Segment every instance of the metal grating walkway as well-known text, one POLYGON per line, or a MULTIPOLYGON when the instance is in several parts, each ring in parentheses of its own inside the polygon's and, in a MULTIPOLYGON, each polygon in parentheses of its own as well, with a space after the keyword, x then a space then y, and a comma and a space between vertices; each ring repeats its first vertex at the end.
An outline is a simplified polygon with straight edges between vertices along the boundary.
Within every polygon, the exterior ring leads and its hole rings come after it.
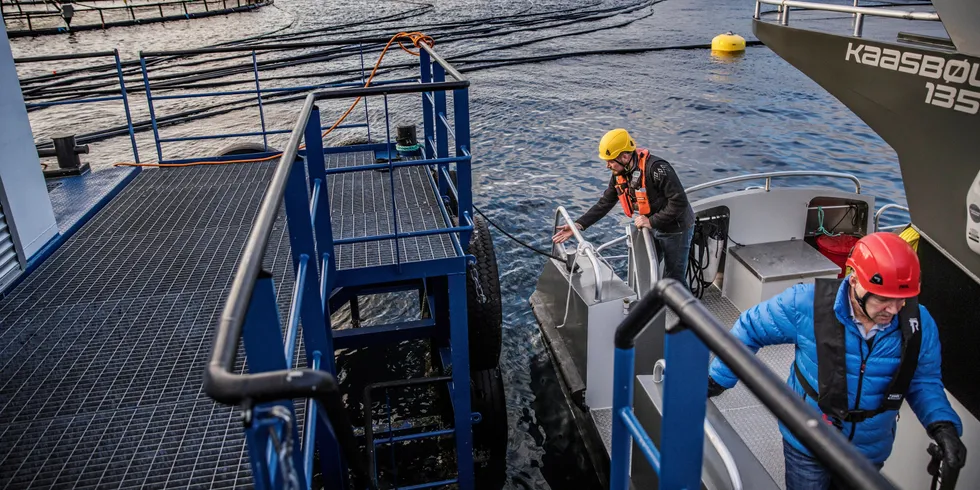
MULTIPOLYGON (((245 239, 276 162, 238 165, 220 165, 145 171, 0 303, 0 488, 238 488, 252 485, 243 433, 236 409, 213 403, 202 391, 202 374, 209 355, 214 328, 245 239)), ((274 274, 282 309, 288 304, 292 276, 286 227, 281 218, 273 233, 264 265, 274 274)))
MULTIPOLYGON (((392 208, 392 182, 394 186, 394 206, 398 214, 398 232, 411 232, 450 227, 443 217, 429 180, 428 167, 400 167, 392 173, 386 171, 363 171, 328 175, 331 214, 334 237, 338 239, 390 234, 395 232, 392 208)), ((395 240, 382 240, 372 242, 341 245, 335 248, 337 269, 344 270, 397 264, 395 240)), ((448 234, 398 239, 399 262, 414 262, 455 257, 456 253, 448 234)), ((376 164, 373 151, 325 155, 327 169, 376 164)))

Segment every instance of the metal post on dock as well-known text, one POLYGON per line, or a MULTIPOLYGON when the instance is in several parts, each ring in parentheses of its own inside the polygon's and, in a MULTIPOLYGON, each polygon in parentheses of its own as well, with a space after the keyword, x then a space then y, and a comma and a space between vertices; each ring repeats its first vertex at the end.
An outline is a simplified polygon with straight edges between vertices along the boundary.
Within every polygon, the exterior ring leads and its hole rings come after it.
POLYGON ((147 70, 146 60, 141 51, 140 54, 140 63, 144 84, 146 96, 152 128, 153 130, 158 162, 163 163, 162 152, 162 146, 160 140, 159 131, 155 115, 150 85, 147 70))
MULTIPOLYGON (((301 445, 292 402, 274 402, 245 408, 251 420, 252 414, 262 414, 261 421, 253 419, 246 429, 248 448, 254 462, 266 463, 252 466, 257 479, 272 476, 268 470, 267 462, 273 458, 292 467, 280 469, 275 473, 276 481, 285 482, 285 478, 295 479, 295 483, 305 489, 305 474, 299 471, 303 466, 301 445), (276 429, 280 424, 268 420, 268 414, 273 414, 282 421, 283 432, 275 437, 279 442, 274 444, 282 448, 279 454, 267 450, 270 432, 277 433, 276 429), (278 458, 289 451, 291 458, 278 458)), ((273 279, 271 273, 262 270, 257 278, 243 326, 242 337, 248 360, 249 373, 254 374, 288 369, 285 354, 282 349, 281 324, 273 279)))
MULTIPOLYGON (((433 123, 435 132, 436 152, 436 158, 448 158, 448 129, 441 120, 445 115, 447 109, 446 92, 441 90, 433 92, 434 98, 434 119, 433 123)), ((447 195, 448 191, 448 185, 442 169, 447 169, 449 164, 441 163, 439 166, 439 189, 440 195, 447 195)), ((445 70, 440 63, 433 63, 433 82, 437 83, 445 81, 445 70)))
MULTIPOLYGON (((362 101, 364 108, 365 120, 368 142, 372 143, 371 134, 370 121, 368 107, 368 98, 364 97, 362 101)), ((363 43, 358 43, 359 51, 361 70, 361 84, 366 85, 365 69, 363 43)))
MULTIPOLYGON (((333 279, 336 273, 336 266, 329 206, 330 202, 325 169, 325 160, 322 139, 320 112, 317 106, 314 106, 305 130, 306 156, 307 169, 311 191, 311 210, 312 220, 317 247, 316 252, 322 263, 321 272, 325 277, 322 281, 326 287, 326 291, 332 290, 333 279)), ((329 316, 325 319, 329 322, 329 316)))
MULTIPOLYGON (((433 91, 425 91, 421 93, 423 118, 423 134, 424 140, 422 145, 424 158, 434 158, 436 151, 434 140, 434 117, 433 113, 434 109, 433 91)), ((431 83, 432 71, 430 57, 429 53, 425 49, 420 49, 420 80, 423 87, 431 83)), ((440 194, 444 192, 440 185, 440 194)))
POLYGON ((393 147, 390 135, 390 118, 388 100, 387 94, 383 94, 386 132, 386 151, 388 163, 389 186, 391 202, 391 209, 393 224, 395 252, 396 270, 401 274, 400 245, 399 240, 397 236, 399 231, 398 220, 397 204, 395 200, 395 193, 394 170, 392 155, 393 147))
POLYGON ((289 175, 284 200, 291 251, 297 285, 303 285, 302 290, 298 290, 298 308, 303 325, 309 328, 303 328, 304 348, 308 354, 308 363, 312 358, 312 353, 318 352, 322 353, 326 368, 331 374, 335 372, 332 337, 327 334, 329 318, 326 318, 320 294, 320 273, 315 246, 313 225, 311 219, 306 176, 306 170, 303 165, 294 164, 289 175))
POLYGON ((134 163, 140 163, 134 129, 132 121, 127 92, 124 79, 121 61, 118 53, 118 49, 113 50, 115 64, 120 86, 121 97, 123 102, 125 114, 127 122, 127 128, 131 141, 134 159, 134 163))
MULTIPOLYGON (((468 95, 468 89, 458 89, 453 91, 455 156, 468 158, 465 162, 456 162, 456 169, 457 207, 458 205, 457 216, 460 216, 459 222, 460 226, 467 225, 466 221, 471 219, 473 214, 472 207, 472 158, 470 150, 470 137, 468 95)), ((465 231, 460 233, 460 240, 465 248, 469 245, 471 232, 465 231)))
POLYGON ((133 6, 129 5, 130 6, 127 6, 129 11, 131 15, 132 20, 136 20, 135 14, 134 11, 133 6))
POLYGON ((261 94, 259 75, 257 61, 256 51, 252 50, 253 69, 257 99, 259 111, 261 128, 263 139, 264 150, 268 152, 268 145, 264 115, 264 111, 261 94))
POLYGON ((458 482, 460 490, 472 490, 475 486, 472 435, 472 411, 470 395, 470 383, 468 351, 468 338, 466 284, 466 273, 461 273, 448 275, 448 296, 450 337, 452 361, 452 373, 454 389, 452 391, 454 415, 456 451, 458 470, 458 482))

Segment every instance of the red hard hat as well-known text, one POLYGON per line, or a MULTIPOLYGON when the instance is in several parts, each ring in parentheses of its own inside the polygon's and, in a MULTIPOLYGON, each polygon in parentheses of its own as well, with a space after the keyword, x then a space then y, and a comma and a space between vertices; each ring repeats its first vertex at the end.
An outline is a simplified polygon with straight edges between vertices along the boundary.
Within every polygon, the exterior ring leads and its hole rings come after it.
POLYGON ((887 298, 910 298, 920 294, 920 264, 915 251, 906 241, 896 234, 885 232, 879 232, 865 236, 859 240, 849 254, 846 265, 852 268, 860 285, 870 293, 887 298))

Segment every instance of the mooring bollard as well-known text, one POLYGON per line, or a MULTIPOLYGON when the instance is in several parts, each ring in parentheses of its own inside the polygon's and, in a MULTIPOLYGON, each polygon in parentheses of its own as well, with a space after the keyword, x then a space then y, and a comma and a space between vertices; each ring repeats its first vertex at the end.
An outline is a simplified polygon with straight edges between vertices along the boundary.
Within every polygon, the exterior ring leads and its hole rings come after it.
POLYGON ((54 149, 38 149, 38 156, 42 158, 51 157, 57 157, 58 168, 48 170, 44 170, 45 177, 59 177, 75 175, 80 175, 85 172, 90 168, 88 163, 82 163, 78 155, 82 153, 89 153, 89 145, 77 145, 75 139, 75 135, 69 135, 61 134, 53 137, 54 149))

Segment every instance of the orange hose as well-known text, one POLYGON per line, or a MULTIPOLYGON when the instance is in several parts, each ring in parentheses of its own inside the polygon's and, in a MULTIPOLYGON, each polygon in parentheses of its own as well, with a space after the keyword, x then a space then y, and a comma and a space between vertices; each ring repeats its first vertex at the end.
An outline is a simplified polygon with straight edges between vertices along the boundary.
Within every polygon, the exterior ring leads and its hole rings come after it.
MULTIPOLYGON (((386 44, 365 83, 364 88, 370 86, 385 55, 394 42, 404 51, 414 56, 420 56, 419 51, 413 51, 404 45, 399 38, 408 37, 414 47, 419 47, 419 43, 424 43, 431 47, 434 46, 434 40, 429 36, 417 31, 412 32, 400 32, 392 37, 386 44)), ((114 164, 114 166, 139 167, 186 167, 190 166, 247 163, 260 162, 273 160, 282 156, 282 152, 258 159, 213 161, 200 161, 175 164, 121 162, 114 164)), ((339 119, 320 136, 323 137, 330 133, 344 121, 356 107, 364 96, 359 96, 339 119)), ((305 144, 298 148, 305 148, 305 144)))

